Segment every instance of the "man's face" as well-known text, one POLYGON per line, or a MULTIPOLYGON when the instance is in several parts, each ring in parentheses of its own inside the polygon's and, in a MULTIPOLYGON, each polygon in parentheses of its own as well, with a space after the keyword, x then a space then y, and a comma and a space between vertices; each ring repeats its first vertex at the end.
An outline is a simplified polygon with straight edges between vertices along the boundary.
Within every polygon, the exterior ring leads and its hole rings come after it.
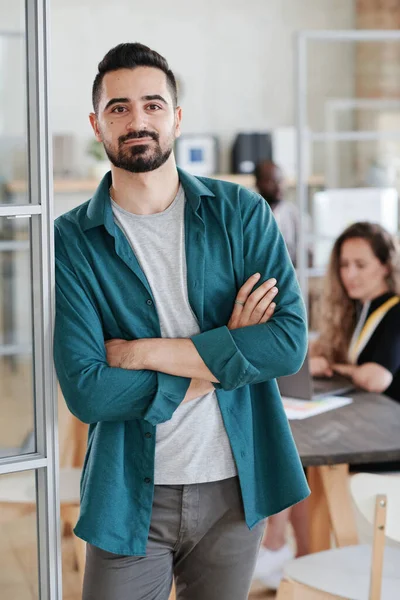
POLYGON ((135 173, 141 173, 155 170, 167 161, 172 152, 174 141, 180 134, 181 111, 180 107, 174 108, 173 101, 164 72, 156 68, 148 67, 138 67, 134 69, 122 69, 108 73, 103 78, 101 95, 97 115, 91 113, 90 118, 97 140, 102 142, 109 159, 114 166, 135 173))
POLYGON ((281 170, 275 165, 271 163, 266 163, 261 166, 258 178, 256 184, 259 192, 270 205, 273 206, 277 205, 284 198, 284 182, 281 170))

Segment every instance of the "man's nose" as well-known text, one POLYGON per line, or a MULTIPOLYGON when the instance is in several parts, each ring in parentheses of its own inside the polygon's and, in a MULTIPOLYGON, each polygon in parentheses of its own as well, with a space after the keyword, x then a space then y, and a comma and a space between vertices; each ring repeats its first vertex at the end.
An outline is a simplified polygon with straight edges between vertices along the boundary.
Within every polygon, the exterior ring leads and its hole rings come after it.
POLYGON ((126 126, 129 131, 139 131, 146 128, 146 122, 145 115, 143 111, 137 108, 133 108, 131 111, 130 117, 128 121, 126 126))

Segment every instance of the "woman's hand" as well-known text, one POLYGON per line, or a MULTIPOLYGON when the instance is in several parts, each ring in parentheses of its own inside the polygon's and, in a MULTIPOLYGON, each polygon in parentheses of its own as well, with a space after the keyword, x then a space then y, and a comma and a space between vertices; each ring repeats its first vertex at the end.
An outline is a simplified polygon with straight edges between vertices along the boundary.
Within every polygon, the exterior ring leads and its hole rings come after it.
POLYGON ((356 386, 369 392, 378 393, 382 393, 389 387, 393 380, 393 376, 391 372, 377 363, 369 362, 371 363, 365 363, 359 366, 357 365, 333 365, 333 369, 340 374, 350 377, 356 386))
POLYGON ((256 324, 265 323, 271 318, 274 312, 276 305, 273 301, 278 292, 276 285, 276 279, 273 278, 268 280, 252 292, 252 290, 260 278, 260 274, 255 274, 248 279, 238 292, 233 310, 227 326, 231 330, 256 324))
POLYGON ((309 358, 309 364, 310 374, 314 377, 333 377, 333 371, 331 366, 326 358, 322 356, 318 356, 309 358))
POLYGON ((356 365, 346 364, 334 364, 332 367, 334 371, 335 372, 340 374, 341 375, 352 379, 354 375, 357 368, 357 366, 356 365))

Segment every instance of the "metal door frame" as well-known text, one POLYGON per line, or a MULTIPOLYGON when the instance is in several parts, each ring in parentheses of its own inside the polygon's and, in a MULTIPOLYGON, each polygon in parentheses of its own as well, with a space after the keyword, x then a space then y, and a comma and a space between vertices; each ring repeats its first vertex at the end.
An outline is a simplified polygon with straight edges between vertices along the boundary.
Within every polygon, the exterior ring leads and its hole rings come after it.
POLYGON ((0 474, 31 470, 35 471, 37 501, 39 596, 41 600, 62 600, 60 532, 57 408, 56 381, 52 357, 54 310, 54 249, 53 226, 53 190, 51 136, 49 128, 49 86, 48 82, 49 68, 49 0, 25 0, 27 93, 28 118, 27 122, 28 136, 29 184, 30 203, 23 205, 0 205, 0 217, 31 219, 31 266, 32 288, 33 344, 33 360, 35 409, 36 453, 0 459, 0 474))

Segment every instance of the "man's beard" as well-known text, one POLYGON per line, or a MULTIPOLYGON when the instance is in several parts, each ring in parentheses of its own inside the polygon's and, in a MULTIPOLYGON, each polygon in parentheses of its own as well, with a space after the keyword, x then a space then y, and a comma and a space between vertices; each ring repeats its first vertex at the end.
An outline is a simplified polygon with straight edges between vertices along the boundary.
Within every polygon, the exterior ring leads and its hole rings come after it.
POLYGON ((105 151, 110 161, 115 167, 123 169, 133 173, 140 173, 149 172, 159 168, 167 161, 172 152, 173 146, 173 142, 163 151, 159 143, 159 135, 155 132, 143 130, 138 132, 133 132, 124 136, 121 136, 118 140, 118 151, 116 152, 109 146, 103 142, 105 151), (143 137, 151 137, 155 143, 146 141, 142 144, 137 144, 128 146, 123 143, 131 139, 139 139, 143 137), (150 144, 154 146, 154 149, 149 151, 150 144))
POLYGON ((276 207, 282 200, 282 198, 274 195, 268 194, 263 194, 263 197, 272 209, 276 207))

